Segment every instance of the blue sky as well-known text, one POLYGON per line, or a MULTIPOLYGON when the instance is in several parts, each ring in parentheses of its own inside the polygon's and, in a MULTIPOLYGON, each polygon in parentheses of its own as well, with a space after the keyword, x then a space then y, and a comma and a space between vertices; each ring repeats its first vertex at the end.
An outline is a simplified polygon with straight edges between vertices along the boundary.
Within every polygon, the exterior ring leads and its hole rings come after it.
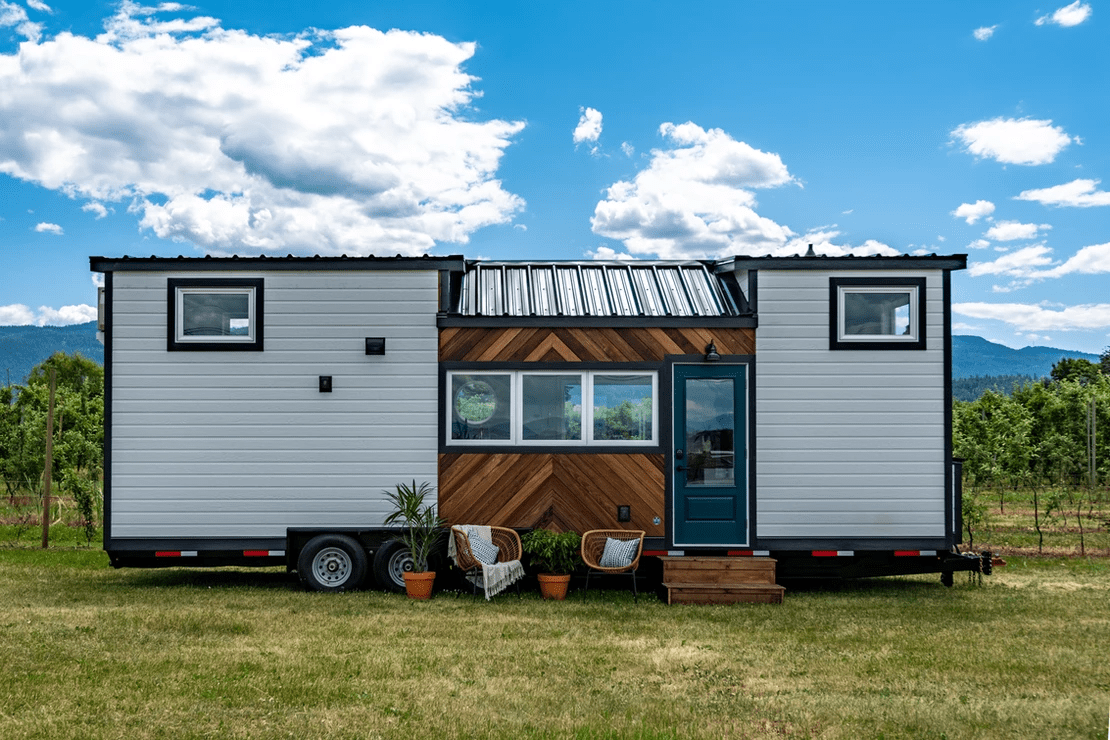
POLYGON ((0 0, 0 324, 72 323, 94 317, 95 291, 88 255, 454 254, 493 259, 693 258, 797 253, 811 242, 820 254, 969 254, 969 269, 954 276, 955 330, 1017 347, 1041 344, 1097 353, 1110 344, 1110 116, 1109 5, 1096 0, 1037 2, 548 2, 289 2, 281 0, 164 4, 0 0))

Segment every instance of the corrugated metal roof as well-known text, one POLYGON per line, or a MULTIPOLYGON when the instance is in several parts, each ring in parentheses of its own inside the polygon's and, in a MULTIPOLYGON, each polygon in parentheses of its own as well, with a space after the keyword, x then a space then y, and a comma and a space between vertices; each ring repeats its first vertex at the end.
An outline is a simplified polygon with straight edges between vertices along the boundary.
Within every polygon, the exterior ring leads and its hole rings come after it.
POLYGON ((710 266, 701 262, 483 262, 468 262, 462 281, 456 313, 464 316, 715 317, 741 315, 736 300, 710 266))

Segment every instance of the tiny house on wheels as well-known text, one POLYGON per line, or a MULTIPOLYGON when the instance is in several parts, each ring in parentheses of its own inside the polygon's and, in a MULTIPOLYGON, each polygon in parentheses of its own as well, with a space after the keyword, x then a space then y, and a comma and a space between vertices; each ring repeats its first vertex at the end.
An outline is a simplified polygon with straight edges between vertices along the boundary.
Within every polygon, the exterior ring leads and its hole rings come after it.
POLYGON ((989 569, 989 559, 960 555, 960 465, 952 459, 950 275, 966 266, 966 256, 824 257, 738 258, 716 261, 473 262, 460 256, 407 258, 91 258, 91 270, 105 274, 99 324, 105 346, 105 547, 114 566, 284 564, 314 588, 334 591, 370 580, 395 588, 411 562, 383 522, 389 511, 382 491, 413 479, 437 486, 439 513, 449 521, 525 528, 644 530, 644 555, 662 558, 673 600, 730 600, 720 582, 770 579, 754 600, 775 600, 774 575, 873 575, 939 572, 948 583, 954 571, 989 569))

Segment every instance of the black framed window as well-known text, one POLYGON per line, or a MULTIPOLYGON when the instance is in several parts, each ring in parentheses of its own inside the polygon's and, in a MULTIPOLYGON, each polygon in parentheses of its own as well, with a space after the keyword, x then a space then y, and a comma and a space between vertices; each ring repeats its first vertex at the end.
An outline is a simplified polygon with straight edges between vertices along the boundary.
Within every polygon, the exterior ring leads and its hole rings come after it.
POLYGON ((830 350, 926 350, 925 292, 926 282, 924 278, 830 278, 829 314, 830 350))
POLYGON ((260 278, 169 278, 167 285, 167 347, 169 351, 262 351, 264 342, 263 319, 264 280, 260 278))

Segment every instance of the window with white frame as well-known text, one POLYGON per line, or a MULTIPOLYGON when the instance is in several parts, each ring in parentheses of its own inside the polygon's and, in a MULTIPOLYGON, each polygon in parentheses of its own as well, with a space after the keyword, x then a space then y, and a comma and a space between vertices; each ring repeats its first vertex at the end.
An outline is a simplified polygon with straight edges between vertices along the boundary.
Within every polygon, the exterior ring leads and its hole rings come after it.
POLYGON ((263 328, 262 317, 263 279, 177 279, 171 278, 168 282, 168 347, 169 351, 192 350, 247 350, 260 351, 263 347, 263 328))
POLYGON ((622 371, 514 370, 485 372, 453 371, 447 372, 447 443, 451 445, 496 445, 549 446, 581 445, 650 446, 657 444, 657 373, 644 371, 622 371))
POLYGON ((900 350, 926 348, 925 314, 925 278, 830 278, 830 350, 900 350))

